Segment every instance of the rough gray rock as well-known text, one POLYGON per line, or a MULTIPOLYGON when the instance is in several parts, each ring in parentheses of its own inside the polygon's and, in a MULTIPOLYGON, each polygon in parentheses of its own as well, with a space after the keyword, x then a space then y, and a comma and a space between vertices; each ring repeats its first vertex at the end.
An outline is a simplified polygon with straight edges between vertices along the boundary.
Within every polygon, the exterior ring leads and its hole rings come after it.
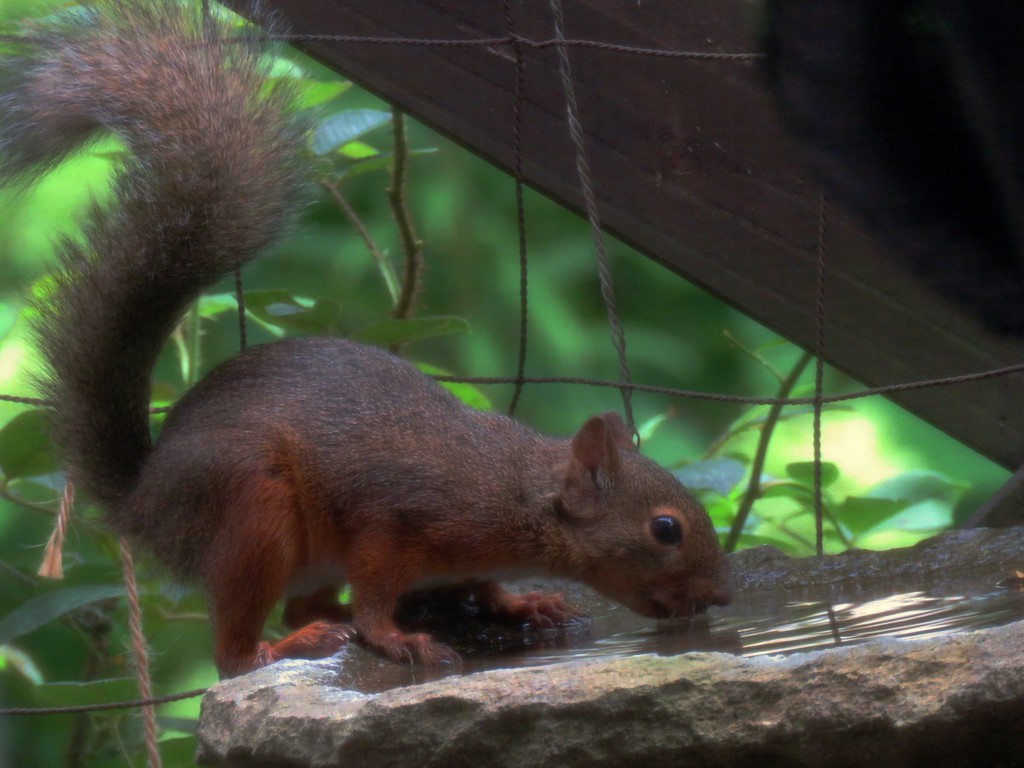
POLYGON ((979 529, 948 531, 920 542, 916 546, 881 551, 853 550, 822 558, 791 558, 772 546, 754 547, 731 556, 737 593, 755 590, 790 590, 808 587, 828 587, 848 592, 908 580, 944 581, 951 576, 957 581, 964 572, 1006 565, 1024 568, 1024 527, 1000 529, 979 529))
POLYGON ((1024 621, 1003 627, 927 641, 880 640, 851 648, 782 657, 740 658, 722 654, 691 654, 668 658, 652 656, 487 672, 368 695, 335 688, 338 661, 285 663, 215 686, 204 700, 199 732, 201 763, 214 766, 313 766, 458 768, 564 766, 807 766, 1007 766, 1024 764, 1024 664, 1024 621))
MULTIPOLYGON (((781 657, 743 658, 721 653, 691 653, 668 657, 647 654, 451 676, 372 694, 353 692, 353 670, 372 663, 387 671, 396 668, 355 648, 322 662, 285 662, 215 686, 206 696, 198 732, 201 764, 213 766, 412 766, 431 768, 542 766, 689 766, 829 766, 991 767, 1024 765, 1024 621, 1000 627, 922 640, 881 639, 856 646, 781 657)), ((1024 565, 1024 530, 950 533, 907 550, 795 561, 762 549, 743 553, 736 560, 738 581, 747 596, 778 584, 800 592, 816 584, 849 593, 874 579, 899 589, 894 580, 940 577, 948 583, 982 565, 1006 570, 1024 565)))

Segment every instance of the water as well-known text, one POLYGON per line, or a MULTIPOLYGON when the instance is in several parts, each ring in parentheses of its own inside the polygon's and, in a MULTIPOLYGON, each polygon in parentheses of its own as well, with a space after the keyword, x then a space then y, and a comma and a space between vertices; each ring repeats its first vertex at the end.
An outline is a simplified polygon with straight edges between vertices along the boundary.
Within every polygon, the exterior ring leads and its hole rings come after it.
MULTIPOLYGON (((582 659, 626 657, 646 653, 669 655, 697 651, 726 652, 744 656, 806 652, 855 644, 880 637, 930 638, 1024 620, 1024 590, 1012 578, 1006 586, 998 586, 1008 573, 991 570, 896 587, 890 584, 858 587, 855 595, 832 594, 828 588, 804 590, 799 596, 762 592, 739 593, 729 607, 714 610, 710 616, 672 622, 659 622, 641 617, 575 584, 557 585, 572 604, 589 613, 590 619, 554 629, 529 630, 503 625, 481 615, 460 591, 409 602, 402 626, 411 631, 427 631, 456 648, 463 657, 461 665, 430 668, 394 664, 366 652, 346 652, 338 685, 370 693, 447 676, 493 669, 544 665, 582 659)), ((523 583, 523 590, 537 585, 523 583)))
POLYGON ((927 638, 1000 625, 1024 618, 1024 593, 1007 589, 996 589, 986 594, 974 595, 935 596, 923 591, 902 593, 863 602, 840 602, 800 601, 786 604, 777 615, 741 618, 724 618, 719 626, 723 632, 733 629, 740 635, 743 656, 803 652, 853 644, 880 637, 927 638))

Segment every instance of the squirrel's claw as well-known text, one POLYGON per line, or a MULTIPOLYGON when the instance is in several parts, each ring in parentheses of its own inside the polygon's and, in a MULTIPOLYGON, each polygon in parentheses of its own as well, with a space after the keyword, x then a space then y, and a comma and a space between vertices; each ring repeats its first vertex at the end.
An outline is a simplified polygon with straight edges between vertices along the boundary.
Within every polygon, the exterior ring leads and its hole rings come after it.
POLYGON ((514 620, 523 622, 535 628, 546 629, 580 620, 586 617, 584 613, 565 602, 559 593, 547 594, 537 591, 516 595, 502 589, 492 596, 492 604, 495 611, 514 620))
POLYGON ((417 663, 429 666, 435 666, 441 664, 461 664, 461 658, 457 652, 449 646, 433 641, 427 633, 409 634, 395 631, 387 634, 381 638, 372 640, 367 639, 367 643, 394 661, 401 663, 417 663))
POLYGON ((263 666, 282 659, 319 659, 331 656, 347 644, 357 634, 351 625, 322 621, 313 622, 295 631, 276 643, 261 642, 257 648, 256 661, 258 666, 263 666))

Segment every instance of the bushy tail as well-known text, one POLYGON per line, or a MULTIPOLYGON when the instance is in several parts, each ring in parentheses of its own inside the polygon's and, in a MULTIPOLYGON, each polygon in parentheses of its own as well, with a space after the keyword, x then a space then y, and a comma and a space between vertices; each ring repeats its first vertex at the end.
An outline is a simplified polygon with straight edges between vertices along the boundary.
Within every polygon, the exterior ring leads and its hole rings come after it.
POLYGON ((53 293, 40 302, 39 342, 50 369, 42 386, 55 403, 54 436, 75 484, 112 509, 132 490, 151 445, 148 426, 150 378, 157 356, 185 309, 205 287, 249 260, 287 228, 296 209, 302 183, 301 132, 288 113, 292 93, 268 84, 260 44, 228 39, 228 29, 175 0, 114 0, 79 6, 73 17, 48 24, 20 43, 0 49, 0 183, 13 183, 48 169, 106 128, 121 137, 131 156, 114 179, 110 206, 91 205, 83 221, 84 240, 61 243, 62 262, 53 293))

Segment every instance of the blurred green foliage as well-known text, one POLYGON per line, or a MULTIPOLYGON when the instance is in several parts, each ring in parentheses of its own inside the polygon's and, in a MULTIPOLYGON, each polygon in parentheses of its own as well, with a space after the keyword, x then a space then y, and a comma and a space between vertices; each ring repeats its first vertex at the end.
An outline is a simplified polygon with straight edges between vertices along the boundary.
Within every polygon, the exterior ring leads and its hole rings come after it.
MULTIPOLYGON (((399 286, 402 249, 385 193, 393 158, 388 107, 295 54, 283 54, 273 74, 306 80, 306 106, 321 111, 309 148, 322 194, 312 200, 301 227, 245 273, 249 343, 262 343, 286 334, 337 333, 401 349, 427 372, 502 376, 514 373, 518 343, 519 265, 512 180, 470 154, 410 121, 408 206, 421 239, 427 267, 414 321, 388 320, 399 286), (339 194, 366 229, 361 235, 340 207, 339 194)), ((4 704, 41 706, 125 699, 136 695, 127 655, 126 620, 116 545, 93 510, 79 505, 64 550, 66 579, 52 584, 35 575, 64 483, 45 437, 42 411, 0 401, 0 676, 4 704)), ((876 399, 831 407, 825 412, 823 480, 826 548, 902 546, 955 523, 1002 481, 1007 473, 886 402, 876 399)), ((618 242, 608 242, 634 381, 737 394, 771 395, 802 353, 774 334, 618 242)), ((617 373, 586 223, 529 190, 525 200, 530 263, 528 374, 616 378, 617 373)), ((118 146, 107 143, 73 159, 26 189, 0 194, 0 393, 30 395, 38 362, 29 342, 30 298, 44 290, 55 232, 74 233, 76 212, 93 196, 100 197, 118 146)), ((749 483, 750 465, 769 410, 637 394, 634 403, 646 453, 673 469, 703 499, 724 537, 749 483)), ((774 426, 763 476, 740 545, 771 543, 797 555, 813 552, 810 409, 790 408, 774 426)), ((92 715, 33 718, 0 724, 12 765, 96 766, 141 764, 138 715, 117 711, 92 715)), ((201 594, 163 580, 158 570, 142 567, 142 599, 156 694, 185 690, 214 682, 208 622, 201 594)), ((171 339, 154 376, 154 403, 166 404, 239 346, 233 284, 212 287, 171 339)), ((516 416, 545 432, 568 435, 590 414, 622 406, 614 389, 535 385, 526 388, 516 416)), ((167 766, 191 764, 198 699, 161 707, 162 748, 167 766)), ((452 387, 475 407, 506 408, 512 387, 452 387)), ((50 12, 52 1, 8 0, 0 19, 10 30, 14 20, 50 12)), ((859 386, 833 370, 826 373, 826 390, 836 393, 859 386)), ((792 394, 810 393, 811 372, 803 372, 792 394)))

